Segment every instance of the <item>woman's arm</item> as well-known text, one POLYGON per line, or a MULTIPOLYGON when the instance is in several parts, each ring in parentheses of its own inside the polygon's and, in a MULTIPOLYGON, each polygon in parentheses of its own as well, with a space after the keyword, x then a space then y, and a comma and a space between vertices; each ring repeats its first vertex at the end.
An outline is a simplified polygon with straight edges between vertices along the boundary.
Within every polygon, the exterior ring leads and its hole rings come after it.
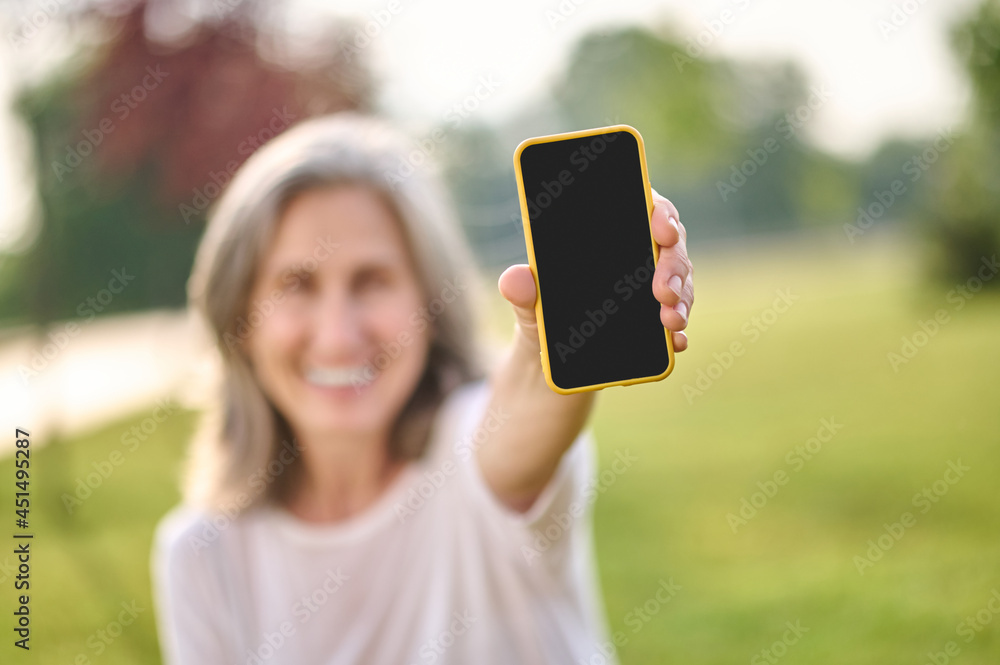
MULTIPOLYGON (((596 392, 561 395, 551 390, 546 383, 540 360, 540 345, 534 308, 536 291, 529 265, 519 264, 509 268, 501 275, 498 285, 501 293, 513 306, 516 318, 514 341, 492 378, 492 393, 487 411, 494 409, 508 417, 476 453, 484 479, 501 502, 520 513, 529 509, 555 472, 563 454, 580 433, 594 404, 596 392)), ((651 221, 653 237, 661 247, 652 283, 653 294, 661 304, 660 318, 664 326, 672 332, 675 351, 683 351, 688 345, 684 332, 693 302, 692 268, 686 252, 686 233, 673 204, 653 191, 654 209, 651 221)))

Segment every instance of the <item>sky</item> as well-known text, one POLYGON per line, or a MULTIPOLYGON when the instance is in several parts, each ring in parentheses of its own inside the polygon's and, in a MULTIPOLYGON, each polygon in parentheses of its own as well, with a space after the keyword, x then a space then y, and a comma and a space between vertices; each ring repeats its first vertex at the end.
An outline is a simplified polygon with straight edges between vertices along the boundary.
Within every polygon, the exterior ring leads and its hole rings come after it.
MULTIPOLYGON (((481 121, 500 121, 545 98, 549 85, 565 64, 572 44, 588 31, 629 24, 645 25, 690 39, 690 52, 698 57, 726 56, 753 59, 791 58, 803 67, 813 83, 828 98, 810 119, 808 136, 821 148, 845 157, 862 158, 888 136, 929 137, 962 122, 968 99, 968 87, 948 45, 948 27, 975 7, 975 0, 843 0, 820 2, 813 0, 508 0, 477 3, 471 0, 291 0, 290 28, 307 34, 321 23, 316 16, 352 16, 367 24, 369 42, 361 41, 383 84, 381 104, 406 127, 418 128, 442 121, 453 107, 477 95, 475 113, 481 121)), ((4 3, 0 22, 5 42, 0 48, 0 227, 0 247, 23 245, 26 213, 31 204, 25 136, 7 110, 16 82, 23 79, 23 58, 12 58, 8 32, 43 5, 38 2, 4 3)), ((44 21, 31 49, 59 44, 57 21, 44 21)), ((74 0, 54 4, 70 8, 74 0)))

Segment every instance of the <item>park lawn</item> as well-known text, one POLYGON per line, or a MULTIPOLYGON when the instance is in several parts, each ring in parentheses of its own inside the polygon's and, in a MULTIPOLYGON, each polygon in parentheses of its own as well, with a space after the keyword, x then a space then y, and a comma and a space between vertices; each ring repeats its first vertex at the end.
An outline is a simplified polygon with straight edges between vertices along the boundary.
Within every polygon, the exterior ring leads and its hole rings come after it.
POLYGON ((758 257, 756 247, 718 252, 697 264, 698 290, 689 351, 679 356, 674 374, 662 383, 606 391, 594 427, 605 466, 621 448, 641 458, 608 487, 596 504, 596 541, 611 628, 629 641, 619 650, 624 663, 705 663, 769 662, 761 652, 783 637, 788 621, 808 629, 795 644, 774 649, 790 663, 921 664, 953 640, 963 665, 1000 663, 1000 618, 986 608, 993 589, 1000 589, 1000 300, 995 294, 974 295, 959 311, 945 298, 949 288, 924 283, 906 254, 881 243, 875 247, 838 247, 786 244, 758 257), (940 308, 950 317, 909 362, 892 367, 886 354, 899 349, 940 308), (905 511, 916 521, 885 552, 870 566, 856 562, 905 511), (793 451, 819 433, 824 418, 840 428, 811 443, 817 450, 808 461, 793 451), (989 623, 981 632, 956 634, 958 623, 982 610, 989 623), (758 510, 744 523, 726 519, 757 491, 758 510), (783 314, 766 314, 780 289, 790 289, 796 299, 783 314), (969 468, 954 485, 939 483, 949 461, 969 468), (666 603, 655 600, 660 579, 683 587, 666 603), (752 316, 772 322, 755 339, 752 316), (742 355, 728 360, 724 354, 734 342, 742 343, 742 355), (927 486, 936 502, 913 496, 927 486), (781 470, 784 486, 768 485, 781 470), (647 602, 655 614, 637 614, 647 602))
MULTIPOLYGON (((746 663, 783 637, 789 622, 800 627, 801 638, 772 652, 788 663, 922 664, 953 640, 960 665, 1000 663, 1000 618, 986 609, 993 589, 1000 589, 1000 337, 1000 297, 977 294, 958 311, 945 298, 948 287, 928 285, 918 277, 912 250, 864 237, 853 247, 841 239, 749 245, 696 254, 698 292, 688 351, 678 356, 675 373, 662 383, 604 390, 592 423, 604 471, 624 451, 640 459, 620 474, 605 473, 596 507, 596 546, 610 627, 624 643, 619 652, 623 663, 746 663), (896 372, 886 358, 942 307, 950 320, 896 372), (960 621, 976 614, 990 622, 968 642, 955 631, 960 621), (969 469, 939 497, 932 492, 951 462, 969 469), (857 562, 882 535, 893 544, 859 574, 857 562), (743 498, 757 500, 757 513, 734 529, 726 514, 738 514, 743 498), (885 533, 906 511, 916 520, 897 541, 885 533), (785 458, 820 433, 828 440, 805 457, 785 458), (780 288, 793 299, 783 313, 769 312, 780 288), (913 496, 927 486, 937 502, 914 505, 913 496), (735 341, 742 344, 742 356, 724 357, 735 341), (767 328, 750 335, 754 316, 767 328), (835 425, 836 433, 819 432, 825 421, 835 425), (767 485, 782 470, 784 485, 767 485), (774 496, 757 495, 760 481, 774 496), (673 584, 673 595, 656 592, 673 584)), ((3 640, 0 662, 75 663, 79 655, 103 665, 159 662, 147 567, 154 523, 178 500, 176 481, 197 414, 181 410, 164 422, 70 515, 60 497, 117 448, 123 433, 150 415, 146 412, 35 451, 32 461, 32 605, 34 628, 30 660, 3 640), (101 631, 133 600, 142 613, 99 653, 101 631)), ((3 616, 12 617, 10 553, 0 555, 3 616)), ((489 282, 491 320, 502 335, 510 330, 510 316, 489 282)), ((0 484, 0 505, 12 506, 12 480, 0 484)), ((13 479, 13 461, 0 461, 0 477, 13 479)))
MULTIPOLYGON (((31 542, 31 596, 32 630, 30 655, 12 646, 12 639, 4 639, 0 649, 0 662, 63 665, 157 663, 159 658, 150 588, 149 555, 155 522, 180 498, 176 487, 185 446, 197 421, 196 413, 178 409, 132 451, 120 439, 152 415, 152 408, 79 437, 54 441, 31 452, 31 494, 30 531, 36 535, 31 542), (77 480, 103 470, 106 478, 96 475, 90 481, 97 488, 77 495, 77 480), (118 617, 124 610, 123 603, 137 613, 133 622, 119 631, 118 617), (79 503, 66 501, 68 496, 83 496, 79 503)), ((0 463, 0 505, 9 507, 13 532, 13 462, 9 457, 0 463)), ((14 595, 11 578, 3 581, 2 614, 10 620, 14 595)), ((0 554, 0 580, 8 573, 7 564, 15 563, 10 547, 0 554)))

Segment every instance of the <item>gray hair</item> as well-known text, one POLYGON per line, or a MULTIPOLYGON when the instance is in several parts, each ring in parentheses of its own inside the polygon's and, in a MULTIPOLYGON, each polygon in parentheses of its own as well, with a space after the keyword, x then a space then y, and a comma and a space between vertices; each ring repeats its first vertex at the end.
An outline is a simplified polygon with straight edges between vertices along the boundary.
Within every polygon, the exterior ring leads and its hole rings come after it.
POLYGON ((209 410, 192 444, 185 483, 186 500, 212 507, 236 504, 242 509, 260 499, 282 496, 302 466, 290 424, 260 388, 244 351, 234 341, 252 333, 253 319, 248 322, 250 293, 264 253, 289 202, 307 190, 344 184, 366 186, 377 194, 396 216, 410 249, 426 303, 455 283, 463 288, 448 288, 454 299, 432 311, 431 343, 425 371, 395 424, 389 454, 402 460, 420 457, 427 445, 432 421, 444 397, 457 386, 484 376, 476 341, 477 314, 472 303, 479 301, 473 259, 456 220, 442 182, 431 169, 416 168, 412 144, 379 120, 350 111, 303 121, 262 147, 242 166, 212 212, 188 284, 189 306, 204 318, 214 336, 223 364, 221 403, 209 410))

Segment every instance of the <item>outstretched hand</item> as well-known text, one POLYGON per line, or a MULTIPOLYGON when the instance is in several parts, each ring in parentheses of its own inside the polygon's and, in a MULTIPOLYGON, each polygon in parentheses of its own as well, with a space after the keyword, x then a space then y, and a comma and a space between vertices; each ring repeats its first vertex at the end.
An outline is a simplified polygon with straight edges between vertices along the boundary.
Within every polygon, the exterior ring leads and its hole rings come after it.
MULTIPOLYGON (((659 246, 659 255, 652 281, 653 295, 661 303, 660 319, 664 327, 671 331, 675 352, 684 351, 688 345, 688 338, 683 331, 687 326, 694 299, 692 264, 686 251, 686 230, 680 222, 676 207, 667 199, 653 190, 654 207, 650 223, 653 237, 659 246)), ((513 307, 517 325, 517 343, 527 344, 536 354, 541 350, 534 307, 536 296, 535 284, 529 265, 517 264, 507 268, 499 278, 498 285, 501 294, 513 307)))

